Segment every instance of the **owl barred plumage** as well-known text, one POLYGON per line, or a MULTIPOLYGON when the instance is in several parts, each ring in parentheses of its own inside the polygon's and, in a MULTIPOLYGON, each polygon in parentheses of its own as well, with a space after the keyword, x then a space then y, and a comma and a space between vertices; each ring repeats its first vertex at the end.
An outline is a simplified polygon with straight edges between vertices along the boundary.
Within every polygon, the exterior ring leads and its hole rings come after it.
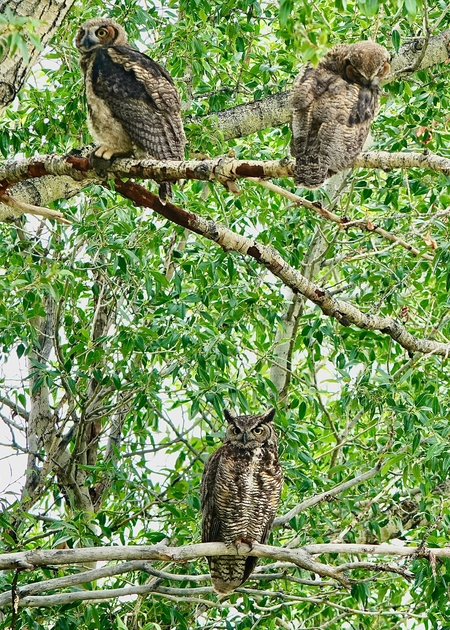
MULTIPOLYGON (((139 158, 182 160, 184 156, 185 137, 180 112, 180 97, 169 73, 154 60, 130 46, 124 29, 109 17, 87 20, 79 29, 75 43, 81 55, 80 64, 84 76, 88 109, 88 123, 91 134, 100 145, 95 151, 95 156, 110 160, 113 155, 134 155, 139 158)), ((162 183, 158 191, 162 199, 171 194, 171 183, 162 183)))
MULTIPOLYGON (((202 542, 223 542, 228 546, 245 542, 255 541, 263 544, 267 542, 279 504, 283 480, 283 473, 278 458, 278 441, 273 423, 275 409, 260 415, 234 416, 225 409, 224 414, 229 426, 222 446, 216 450, 206 463, 202 479, 201 495, 202 509, 202 542)), ((214 589, 219 593, 230 593, 246 581, 256 566, 257 557, 217 556, 208 559, 214 589)))
POLYGON ((297 184, 310 188, 318 187, 329 177, 349 167, 362 149, 369 131, 370 124, 376 114, 379 104, 380 80, 388 74, 390 55, 386 49, 371 41, 363 41, 353 44, 341 44, 334 47, 328 52, 315 69, 309 64, 295 79, 289 99, 289 105, 292 112, 291 126, 292 130, 291 151, 296 160, 294 179, 297 184))

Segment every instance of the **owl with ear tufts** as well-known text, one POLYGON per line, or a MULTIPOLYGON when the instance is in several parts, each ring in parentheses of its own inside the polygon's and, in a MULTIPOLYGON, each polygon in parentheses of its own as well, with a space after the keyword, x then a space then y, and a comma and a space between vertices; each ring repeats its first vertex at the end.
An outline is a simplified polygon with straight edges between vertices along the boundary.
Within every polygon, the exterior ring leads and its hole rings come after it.
POLYGON ((310 188, 318 187, 329 177, 349 167, 362 149, 369 132, 370 124, 376 114, 379 104, 380 82, 390 71, 390 55, 385 48, 372 41, 361 41, 354 44, 341 44, 334 47, 328 52, 315 69, 309 63, 295 80, 289 98, 292 131, 291 152, 296 160, 294 175, 294 183, 310 188))
MULTIPOLYGON (((166 160, 183 160, 186 141, 180 111, 180 98, 172 78, 165 68, 149 57, 130 46, 124 29, 111 18, 97 18, 86 21, 80 28, 74 42, 81 55, 80 64, 84 76, 88 111, 88 121, 90 132, 99 145, 93 155, 108 160, 115 155, 134 155, 138 158, 148 158, 166 160)), ((165 182, 160 185, 159 194, 162 199, 171 196, 171 183, 165 182)))
MULTIPOLYGON (((202 542, 223 542, 229 547, 243 543, 251 544, 256 541, 263 544, 267 542, 279 504, 284 475, 278 459, 278 442, 273 421, 275 410, 271 410, 261 415, 235 416, 225 409, 224 415, 229 425, 222 446, 214 452, 205 465, 201 488, 202 518, 202 542)), ((256 566, 257 557, 217 556, 208 558, 213 586, 216 592, 223 594, 232 592, 246 581, 256 566)))

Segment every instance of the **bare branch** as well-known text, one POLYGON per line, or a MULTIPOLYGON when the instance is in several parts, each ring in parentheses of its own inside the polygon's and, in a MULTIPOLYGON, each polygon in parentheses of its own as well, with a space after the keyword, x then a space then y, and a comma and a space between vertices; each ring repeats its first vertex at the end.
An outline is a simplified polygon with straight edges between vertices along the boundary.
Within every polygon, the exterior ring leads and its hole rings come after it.
MULTIPOLYGON (((210 587, 179 589, 175 588, 155 586, 155 583, 142 587, 78 592, 53 596, 33 597, 29 594, 57 588, 63 588, 130 571, 149 571, 146 561, 155 560, 182 563, 205 556, 234 555, 263 557, 292 563, 301 568, 325 577, 330 577, 345 585, 349 582, 340 574, 344 571, 362 568, 377 571, 387 571, 397 573, 408 579, 412 577, 411 573, 403 568, 390 565, 366 562, 352 562, 336 567, 314 561, 310 555, 327 554, 378 555, 427 558, 432 564, 438 558, 450 558, 450 548, 403 547, 388 544, 374 545, 344 544, 329 544, 307 545, 302 548, 290 549, 275 547, 253 543, 252 547, 244 544, 237 547, 228 548, 224 543, 206 543, 182 547, 169 547, 165 545, 92 548, 54 550, 38 550, 0 555, 0 570, 34 569, 38 567, 85 564, 90 562, 128 560, 121 564, 54 579, 21 587, 19 593, 21 605, 36 606, 88 599, 96 599, 116 597, 126 594, 143 594, 156 591, 161 594, 190 596, 195 594, 213 592, 210 587)), ((10 591, 0 595, 0 606, 11 606, 10 591)), ((166 578, 172 575, 163 573, 159 577, 166 578)), ((185 576, 184 580, 189 580, 191 576, 185 576)))
POLYGON ((15 415, 21 416, 24 420, 28 421, 29 417, 29 412, 18 404, 4 396, 0 395, 0 403, 11 409, 15 415))
POLYGON ((315 505, 321 502, 326 501, 356 485, 362 483, 375 476, 380 471, 381 465, 381 461, 374 467, 365 473, 336 486, 328 491, 322 492, 299 504, 282 516, 275 519, 274 526, 277 527, 284 525, 290 520, 298 514, 315 505))
POLYGON ((345 229, 351 226, 355 226, 363 230, 378 234, 392 243, 400 245, 416 256, 422 256, 424 259, 432 261, 434 257, 430 254, 422 253, 419 250, 402 239, 372 223, 367 220, 358 220, 349 222, 342 217, 324 208, 318 204, 307 200, 285 189, 270 182, 264 180, 253 178, 248 178, 248 180, 257 183, 278 194, 292 201, 298 205, 305 207, 313 211, 320 216, 336 224, 345 229))
POLYGON ((20 201, 9 195, 0 195, 0 202, 11 208, 11 209, 17 213, 17 218, 26 213, 45 218, 55 219, 57 222, 68 225, 72 223, 64 218, 61 213, 42 206, 38 206, 20 201))
MULTIPOLYGON (((110 577, 133 571, 145 571, 148 564, 144 561, 131 561, 97 569, 73 574, 66 576, 33 583, 22 586, 18 589, 18 594, 21 598, 25 595, 29 595, 55 589, 71 587, 76 585, 90 583, 103 578, 110 577)), ((12 596, 8 591, 0 595, 0 607, 8 603, 12 596)))
MULTIPOLYGON (((103 181, 108 177, 130 177, 142 179, 151 179, 157 182, 163 181, 176 181, 180 179, 213 181, 219 178, 234 179, 241 177, 250 178, 293 178, 295 161, 290 159, 257 161, 258 160, 240 160, 226 156, 220 156, 207 160, 189 160, 179 161, 124 158, 118 158, 107 164, 107 173, 100 174, 92 169, 88 157, 44 155, 15 161, 7 161, 0 165, 0 192, 3 193, 18 182, 50 175, 61 176, 68 176, 77 181, 103 181)), ((389 171, 398 168, 421 168, 450 175, 450 159, 430 153, 370 151, 360 154, 355 160, 352 167, 377 168, 389 171)), ((89 147, 84 147, 80 153, 89 152, 89 147)))
MULTIPOLYGON (((428 353, 446 357, 450 354, 450 344, 415 337, 407 331, 403 325, 393 318, 364 313, 348 302, 338 299, 325 289, 309 280, 298 271, 288 265, 273 248, 262 245, 251 239, 236 234, 224 226, 207 220, 185 211, 169 202, 163 204, 160 199, 141 186, 131 181, 125 182, 115 179, 115 189, 137 205, 148 207, 168 219, 221 245, 226 251, 233 250, 252 257, 265 266, 287 286, 319 306, 325 315, 336 318, 343 326, 355 325, 366 330, 378 330, 390 336, 409 352, 428 353)), ((281 170, 288 168, 283 162, 256 163, 235 160, 228 158, 219 158, 207 162, 163 162, 127 160, 118 160, 113 163, 112 170, 119 166, 119 170, 123 175, 124 164, 128 169, 127 173, 136 176, 135 170, 139 167, 139 175, 149 176, 150 170, 156 178, 156 173, 159 169, 158 177, 162 177, 166 180, 171 180, 170 170, 178 167, 189 177, 195 172, 195 176, 202 179, 218 176, 233 179, 233 173, 247 177, 254 175, 256 170, 260 175, 269 163, 271 176, 278 176, 281 170)), ((0 187, 6 188, 19 179, 47 174, 51 171, 72 174, 75 178, 92 177, 88 158, 75 158, 71 156, 64 158, 49 156, 14 163, 0 169, 0 187)))

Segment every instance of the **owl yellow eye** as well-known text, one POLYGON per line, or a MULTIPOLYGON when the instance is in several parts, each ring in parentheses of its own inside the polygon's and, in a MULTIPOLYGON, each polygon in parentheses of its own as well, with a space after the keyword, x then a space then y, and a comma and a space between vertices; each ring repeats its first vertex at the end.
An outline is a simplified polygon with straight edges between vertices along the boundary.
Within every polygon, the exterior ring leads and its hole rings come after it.
POLYGON ((237 435, 242 432, 235 426, 233 426, 232 428, 231 426, 231 431, 233 435, 237 435))
POLYGON ((261 427, 255 427, 257 428, 253 429, 253 433, 256 435, 261 435, 263 432, 263 428, 261 427))
POLYGON ((99 38, 103 38, 107 36, 108 34, 108 32, 106 28, 99 28, 96 33, 99 38))

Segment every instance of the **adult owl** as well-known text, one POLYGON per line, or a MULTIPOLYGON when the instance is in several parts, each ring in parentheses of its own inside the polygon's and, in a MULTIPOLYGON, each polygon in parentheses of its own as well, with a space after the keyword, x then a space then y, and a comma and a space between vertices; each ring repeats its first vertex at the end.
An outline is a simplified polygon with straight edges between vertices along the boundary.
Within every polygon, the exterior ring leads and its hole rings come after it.
MULTIPOLYGON (((99 145, 94 152, 96 156, 109 160, 114 155, 134 155, 139 158, 182 160, 184 156, 185 137, 180 112, 180 97, 168 71, 152 59, 129 45, 124 29, 110 18, 97 18, 86 21, 80 28, 76 37, 75 44, 81 54, 80 65, 84 75, 88 112, 88 121, 90 132, 99 145)), ((158 191, 162 199, 171 194, 171 183, 162 183, 158 191)))
POLYGON ((370 124, 376 114, 379 104, 380 82, 388 73, 390 56, 385 48, 371 41, 361 41, 354 44, 341 44, 334 47, 328 52, 315 69, 309 63, 296 78, 288 100, 292 114, 291 123, 292 134, 291 151, 296 160, 294 179, 297 184, 310 188, 318 187, 329 177, 349 167, 361 151, 369 131, 370 124))
MULTIPOLYGON (((275 410, 271 410, 261 415, 235 416, 225 409, 224 414, 228 427, 223 445, 207 460, 202 479, 201 493, 202 513, 202 542, 223 542, 228 546, 238 545, 243 542, 250 544, 255 541, 263 544, 267 542, 279 504, 284 475, 278 459, 278 442, 273 422, 275 410)), ((219 593, 230 593, 246 581, 256 566, 257 557, 217 556, 208 558, 213 587, 219 593)))

